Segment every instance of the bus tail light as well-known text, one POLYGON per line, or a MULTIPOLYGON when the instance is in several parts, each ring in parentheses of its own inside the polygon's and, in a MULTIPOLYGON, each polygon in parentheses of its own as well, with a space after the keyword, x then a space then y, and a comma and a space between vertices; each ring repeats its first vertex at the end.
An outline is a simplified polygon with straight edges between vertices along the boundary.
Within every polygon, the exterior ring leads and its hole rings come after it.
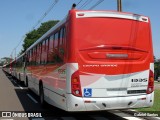
POLYGON ((79 13, 78 16, 84 16, 84 13, 79 13))
POLYGON ((79 71, 77 71, 73 73, 71 77, 71 86, 72 94, 79 97, 82 97, 81 84, 80 85, 79 71))
POLYGON ((149 77, 148 85, 147 90, 147 92, 145 93, 149 94, 153 92, 154 90, 154 75, 153 71, 150 70, 149 77))

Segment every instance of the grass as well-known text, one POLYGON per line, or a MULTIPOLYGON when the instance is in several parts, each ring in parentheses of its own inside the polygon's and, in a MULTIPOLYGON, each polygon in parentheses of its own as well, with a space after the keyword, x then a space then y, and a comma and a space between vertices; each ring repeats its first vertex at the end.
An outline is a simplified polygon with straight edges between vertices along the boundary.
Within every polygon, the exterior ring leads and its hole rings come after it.
MULTIPOLYGON (((155 90, 154 93, 154 103, 152 107, 148 108, 142 108, 134 109, 141 112, 142 110, 142 112, 147 111, 151 111, 149 112, 156 111, 160 111, 160 90, 155 90)), ((158 82, 158 84, 159 84, 159 83, 158 82)))
POLYGON ((160 82, 154 82, 154 84, 160 84, 160 82))

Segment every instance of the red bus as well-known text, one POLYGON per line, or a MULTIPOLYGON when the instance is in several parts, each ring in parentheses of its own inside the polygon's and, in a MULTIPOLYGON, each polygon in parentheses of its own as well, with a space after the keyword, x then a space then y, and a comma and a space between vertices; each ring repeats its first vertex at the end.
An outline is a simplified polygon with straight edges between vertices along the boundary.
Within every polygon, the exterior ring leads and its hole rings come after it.
POLYGON ((25 64, 20 64, 23 69, 22 74, 26 85, 38 95, 40 96, 40 103, 43 105, 45 101, 50 104, 67 111, 94 111, 114 109, 149 107, 153 105, 154 93, 154 65, 152 41, 150 19, 146 16, 129 13, 109 11, 90 11, 70 10, 66 18, 60 22, 46 33, 31 46, 26 51, 17 61, 20 61, 25 64))

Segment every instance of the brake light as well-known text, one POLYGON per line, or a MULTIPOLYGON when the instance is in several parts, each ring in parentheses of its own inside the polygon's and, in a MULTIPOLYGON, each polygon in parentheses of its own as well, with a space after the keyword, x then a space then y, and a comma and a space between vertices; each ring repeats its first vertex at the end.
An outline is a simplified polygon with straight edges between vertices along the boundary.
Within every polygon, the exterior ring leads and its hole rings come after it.
POLYGON ((149 77, 148 85, 146 93, 149 94, 153 92, 154 90, 154 75, 153 71, 150 70, 149 77))
POLYGON ((78 16, 84 16, 84 13, 79 13, 78 16))
POLYGON ((73 73, 71 77, 71 84, 72 94, 79 97, 82 97, 81 86, 79 76, 79 71, 77 71, 73 73))

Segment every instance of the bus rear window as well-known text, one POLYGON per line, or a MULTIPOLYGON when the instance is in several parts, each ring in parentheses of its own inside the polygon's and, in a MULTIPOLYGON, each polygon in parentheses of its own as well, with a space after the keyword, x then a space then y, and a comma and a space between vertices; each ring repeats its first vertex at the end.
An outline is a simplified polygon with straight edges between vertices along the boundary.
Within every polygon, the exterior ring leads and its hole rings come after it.
POLYGON ((77 30, 75 35, 77 42, 78 40, 77 45, 80 49, 97 46, 104 45, 123 46, 128 46, 135 47, 141 49, 148 50, 149 48, 150 33, 149 30, 149 24, 148 22, 144 22, 133 20, 118 18, 80 18, 82 19, 77 19, 76 26, 76 30, 77 30), (144 41, 146 42, 141 42, 144 41))

